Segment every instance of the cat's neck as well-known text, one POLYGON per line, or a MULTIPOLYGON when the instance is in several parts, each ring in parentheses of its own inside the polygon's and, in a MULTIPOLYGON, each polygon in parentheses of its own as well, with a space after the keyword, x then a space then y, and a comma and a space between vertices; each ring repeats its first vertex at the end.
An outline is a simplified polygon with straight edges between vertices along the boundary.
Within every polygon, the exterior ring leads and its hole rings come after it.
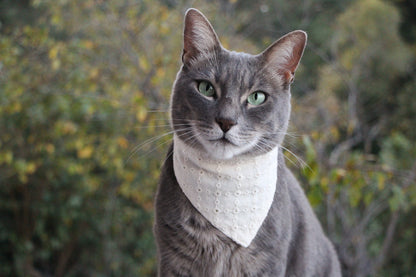
POLYGON ((278 151, 277 147, 262 155, 251 157, 239 157, 228 160, 217 160, 210 158, 208 154, 189 147, 175 135, 174 140, 174 151, 173 155, 175 176, 182 190, 195 208, 218 229, 236 242, 243 246, 248 246, 260 227, 272 204, 277 180, 277 169, 278 151))

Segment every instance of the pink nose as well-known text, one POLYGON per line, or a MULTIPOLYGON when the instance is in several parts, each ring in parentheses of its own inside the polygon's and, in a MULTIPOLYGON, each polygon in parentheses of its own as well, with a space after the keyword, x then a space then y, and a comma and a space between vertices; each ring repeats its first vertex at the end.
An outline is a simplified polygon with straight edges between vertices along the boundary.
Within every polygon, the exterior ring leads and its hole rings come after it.
POLYGON ((225 133, 230 130, 232 126, 236 125, 238 123, 234 120, 225 118, 217 118, 216 121, 217 123, 224 133, 225 133))

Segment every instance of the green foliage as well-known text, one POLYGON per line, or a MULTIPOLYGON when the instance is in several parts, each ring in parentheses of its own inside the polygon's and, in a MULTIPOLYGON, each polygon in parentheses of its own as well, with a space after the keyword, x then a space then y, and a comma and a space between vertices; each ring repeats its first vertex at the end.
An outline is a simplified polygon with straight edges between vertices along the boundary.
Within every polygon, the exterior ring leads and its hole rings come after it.
POLYGON ((415 119, 412 107, 416 96, 408 89, 415 89, 414 80, 408 76, 414 74, 415 55, 399 35, 400 14, 391 4, 377 0, 367 0, 353 2, 346 10, 337 17, 332 38, 328 42, 330 49, 328 62, 320 68, 317 90, 294 105, 294 120, 296 129, 308 133, 303 138, 303 149, 308 167, 301 172, 301 178, 305 181, 307 196, 317 212, 326 230, 335 243, 344 267, 344 276, 391 276, 392 272, 403 272, 399 276, 409 274, 406 255, 389 256, 391 249, 400 249, 406 253, 412 252, 412 248, 399 238, 400 234, 410 234, 415 225, 407 220, 415 209, 415 187, 416 154, 414 130, 410 126, 415 119), (388 263, 393 258, 394 262, 388 263))
MULTIPOLYGON (((190 1, 112 0, 108 1, 82 0, 70 1, 35 0, 31 1, 1 1, 0 10, 0 276, 155 276, 156 261, 152 232, 153 199, 160 167, 170 140, 167 113, 171 86, 180 63, 182 19, 190 1)), ((416 200, 415 172, 416 110, 415 88, 416 48, 404 42, 402 37, 412 40, 415 26, 406 9, 399 10, 388 2, 377 0, 351 1, 271 1, 191 1, 211 19, 224 46, 256 54, 281 35, 295 29, 305 29, 309 35, 309 43, 293 86, 294 95, 291 132, 302 133, 301 140, 287 138, 290 151, 302 155, 308 166, 297 173, 327 233, 335 243, 343 265, 343 276, 411 276, 416 269, 413 261, 416 256, 414 239, 416 200)), ((409 1, 391 1, 403 8, 409 1)), ((298 157, 288 152, 287 159, 293 161, 298 157)))
POLYGON ((110 276, 150 275, 155 269, 155 250, 152 237, 152 202, 162 153, 156 149, 138 158, 134 144, 156 135, 155 128, 144 128, 139 126, 157 126, 167 120, 151 110, 166 109, 166 102, 161 102, 169 93, 180 50, 180 35, 171 32, 177 28, 169 21, 180 22, 180 14, 170 14, 166 8, 146 1, 129 5, 139 5, 141 9, 127 9, 129 3, 109 2, 98 5, 93 1, 65 1, 57 3, 53 1, 34 1, 32 10, 38 13, 37 20, 21 27, 7 26, 0 41, 1 50, 0 113, 0 190, 1 206, 0 239, 1 275, 28 276, 36 273, 60 276, 110 276), (170 44, 162 42, 170 33, 177 38, 177 42, 170 44), (158 22, 151 20, 157 17, 163 20, 158 22))
MULTIPOLYGON (((392 241, 386 239, 386 232, 392 223, 391 218, 402 212, 404 219, 412 214, 415 208, 416 191, 414 181, 414 176, 409 178, 414 171, 414 162, 408 159, 414 158, 416 147, 399 134, 395 134, 390 138, 386 138, 379 161, 370 160, 369 156, 357 151, 352 152, 342 165, 330 166, 325 166, 317 155, 315 146, 320 144, 307 136, 303 139, 308 167, 302 171, 302 176, 309 185, 306 188, 308 199, 320 216, 321 221, 338 248, 341 260, 347 262, 348 268, 343 273, 348 276, 372 276, 377 271, 385 272, 387 276, 391 276, 386 272, 392 272, 391 268, 386 265, 386 270, 381 271, 380 255, 392 241), (413 165, 413 168, 408 168, 409 164, 413 165)), ((403 223, 404 227, 396 232, 412 232, 414 224, 407 225, 403 223)), ((407 258, 403 256, 401 261, 395 256, 397 268, 403 267, 400 263, 406 262, 407 258)), ((398 244, 403 251, 411 251, 404 245, 398 244)))
POLYGON ((297 96, 301 96, 307 94, 317 86, 318 76, 318 68, 327 62, 327 57, 330 47, 328 42, 334 34, 333 28, 333 22, 337 14, 345 10, 352 1, 351 0, 337 1, 315 0, 305 1, 296 0, 292 1, 278 0, 260 1, 240 0, 236 3, 239 12, 246 20, 238 23, 237 31, 244 35, 248 34, 251 39, 256 42, 256 45, 261 49, 267 46, 279 37, 291 31, 298 29, 305 30, 308 34, 308 44, 305 54, 302 58, 302 61, 296 73, 296 79, 302 80, 292 87, 292 93, 297 96))

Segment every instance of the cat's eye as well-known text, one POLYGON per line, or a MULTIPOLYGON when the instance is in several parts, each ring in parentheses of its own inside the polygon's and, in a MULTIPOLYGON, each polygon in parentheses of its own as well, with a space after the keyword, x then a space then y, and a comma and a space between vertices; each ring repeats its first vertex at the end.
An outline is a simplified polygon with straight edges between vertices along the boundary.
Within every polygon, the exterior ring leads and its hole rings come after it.
POLYGON ((266 98, 266 94, 265 93, 260 91, 256 91, 248 96, 247 100, 249 104, 256 106, 260 105, 265 102, 266 98))
POLYGON ((206 81, 200 81, 198 85, 198 91, 205 96, 209 97, 213 97, 215 94, 215 90, 211 83, 210 83, 206 81))

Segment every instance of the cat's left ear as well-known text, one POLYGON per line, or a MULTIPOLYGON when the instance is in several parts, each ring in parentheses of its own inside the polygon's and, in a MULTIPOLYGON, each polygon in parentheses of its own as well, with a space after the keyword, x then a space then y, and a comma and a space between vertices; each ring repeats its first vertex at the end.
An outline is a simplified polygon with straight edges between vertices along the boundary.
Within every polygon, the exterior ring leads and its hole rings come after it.
POLYGON ((206 18, 202 13, 195 9, 188 9, 185 16, 184 37, 184 45, 182 57, 182 60, 184 64, 188 63, 189 61, 197 59, 201 55, 203 55, 213 50, 221 48, 221 45, 217 36, 212 26, 206 18))
POLYGON ((307 34, 303 31, 298 30, 290 33, 282 37, 274 43, 262 53, 260 54, 265 60, 267 65, 275 66, 277 70, 282 75, 286 82, 292 83, 294 79, 294 75, 304 51, 306 44, 307 38, 307 34))

